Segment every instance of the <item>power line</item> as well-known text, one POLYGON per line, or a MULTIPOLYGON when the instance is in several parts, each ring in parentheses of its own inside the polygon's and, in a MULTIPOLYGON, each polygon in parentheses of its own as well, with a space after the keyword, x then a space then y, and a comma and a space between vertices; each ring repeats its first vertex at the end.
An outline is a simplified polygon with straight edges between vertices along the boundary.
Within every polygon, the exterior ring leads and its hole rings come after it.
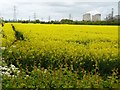
POLYGON ((112 7, 112 13, 110 14, 112 14, 111 18, 113 19, 114 13, 114 9, 112 7))
POLYGON ((13 9, 14 7, 13 11, 14 9, 13 17, 13 21, 16 21, 17 20, 16 13, 16 6, 14 5, 13 9))
POLYGON ((71 20, 71 14, 69 14, 69 20, 71 20))
POLYGON ((34 19, 36 22, 36 13, 34 13, 34 19))
POLYGON ((51 19, 50 15, 48 18, 48 21, 52 20, 51 19))
POLYGON ((118 15, 120 15, 120 0, 118 3, 118 15))
POLYGON ((29 22, 30 20, 30 15, 29 17, 29 22))

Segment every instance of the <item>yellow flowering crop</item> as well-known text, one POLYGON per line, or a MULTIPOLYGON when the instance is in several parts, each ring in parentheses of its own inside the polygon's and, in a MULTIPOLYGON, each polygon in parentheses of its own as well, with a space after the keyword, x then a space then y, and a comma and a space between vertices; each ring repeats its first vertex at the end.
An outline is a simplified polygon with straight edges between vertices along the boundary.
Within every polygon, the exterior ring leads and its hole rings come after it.
MULTIPOLYGON (((73 64, 78 66, 81 65, 85 66, 87 61, 88 64, 86 65, 90 66, 91 66, 91 63, 89 62, 97 62, 101 63, 101 61, 113 61, 117 59, 118 61, 118 27, 116 26, 110 26, 84 25, 63 25, 37 24, 13 24, 15 27, 16 31, 20 32, 23 35, 24 39, 25 40, 16 40, 14 44, 15 47, 10 46, 12 47, 9 48, 10 52, 12 49, 12 54, 15 53, 14 61, 15 60, 20 60, 20 62, 22 61, 26 64, 30 63, 28 64, 34 63, 35 60, 37 63, 41 63, 41 66, 46 67, 53 65, 53 67, 57 67, 62 64, 64 64, 66 63, 70 65, 73 64)), ((15 36, 13 30, 11 30, 11 26, 10 24, 6 24, 4 28, 3 27, 4 32, 7 37, 5 40, 12 42, 15 38, 15 36)))

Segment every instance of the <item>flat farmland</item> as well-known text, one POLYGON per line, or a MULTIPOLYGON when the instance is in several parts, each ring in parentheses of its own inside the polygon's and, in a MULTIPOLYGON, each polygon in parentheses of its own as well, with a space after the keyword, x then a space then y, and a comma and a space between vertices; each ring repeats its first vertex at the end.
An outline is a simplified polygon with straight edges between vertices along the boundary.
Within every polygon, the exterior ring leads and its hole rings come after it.
POLYGON ((120 63, 120 60, 118 56, 118 26, 108 26, 86 25, 71 25, 63 24, 59 25, 49 24, 23 24, 13 23, 12 26, 10 22, 3 27, 2 34, 2 56, 3 60, 7 66, 8 67, 10 67, 11 63, 13 65, 20 70, 20 74, 12 76, 4 74, 3 77, 3 82, 4 87, 16 87, 21 88, 25 87, 30 88, 34 87, 43 88, 45 87, 50 88, 61 88, 59 87, 68 88, 72 88, 76 87, 81 88, 87 88, 96 87, 94 88, 114 87, 118 88, 119 86, 120 63), (27 79, 23 79, 24 76, 27 79), (17 84, 14 82, 17 81, 17 84), (8 82, 5 80, 9 80, 8 82))

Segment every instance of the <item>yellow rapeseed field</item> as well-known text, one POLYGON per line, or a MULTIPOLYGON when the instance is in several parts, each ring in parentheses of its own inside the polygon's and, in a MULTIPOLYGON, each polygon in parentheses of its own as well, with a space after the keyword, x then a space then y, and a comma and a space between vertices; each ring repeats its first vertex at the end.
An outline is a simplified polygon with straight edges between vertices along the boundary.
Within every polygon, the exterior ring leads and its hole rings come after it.
POLYGON ((4 77, 3 81, 7 83, 8 87, 13 87, 11 83, 13 83, 15 88, 18 85, 13 82, 17 81, 21 86, 19 87, 23 87, 23 83, 21 82, 25 81, 24 86, 30 88, 35 86, 32 84, 38 85, 38 87, 52 87, 48 85, 52 85, 56 87, 80 87, 84 88, 89 87, 87 88, 96 87, 98 88, 103 87, 118 87, 117 70, 120 72, 120 63, 118 55, 118 27, 116 26, 108 26, 86 25, 66 25, 61 24, 57 25, 51 24, 27 24, 13 23, 14 28, 12 27, 10 23, 7 23, 3 28, 2 33, 2 43, 3 51, 2 55, 4 59, 8 66, 11 64, 13 64, 21 70, 24 69, 26 74, 25 75, 29 75, 30 74, 27 74, 31 72, 30 76, 24 80, 21 78, 22 76, 23 78, 24 74, 19 77, 16 78, 18 79, 11 78, 11 79, 10 83, 6 82, 6 77, 4 77), (112 75, 112 70, 116 70, 110 78, 106 76, 112 75), (88 82, 87 80, 89 80, 89 84, 88 82), (31 83, 34 82, 36 83, 31 83))
MULTIPOLYGON (((92 25, 94 26, 84 25, 58 25, 30 24, 14 24, 16 30, 22 34, 24 38, 24 40, 16 40, 16 43, 15 41, 14 46, 17 48, 13 48, 9 47, 12 52, 16 52, 16 50, 20 53, 19 58, 20 59, 25 61, 27 57, 31 58, 32 59, 36 58, 36 61, 41 61, 41 59, 45 65, 45 63, 49 66, 49 63, 54 63, 58 62, 57 63, 57 65, 62 64, 60 63, 64 62, 64 59, 70 64, 74 62, 78 63, 78 65, 82 62, 81 64, 85 63, 85 60, 90 61, 98 61, 103 60, 101 61, 108 60, 106 61, 115 60, 118 56, 117 57, 118 53, 118 27, 116 26, 100 26, 92 25), (47 61, 49 61, 50 62, 48 63, 47 61)), ((3 46, 8 45, 16 39, 13 31, 10 24, 6 24, 3 30, 7 39, 3 38, 4 39, 6 40, 5 44, 3 39, 3 46)))

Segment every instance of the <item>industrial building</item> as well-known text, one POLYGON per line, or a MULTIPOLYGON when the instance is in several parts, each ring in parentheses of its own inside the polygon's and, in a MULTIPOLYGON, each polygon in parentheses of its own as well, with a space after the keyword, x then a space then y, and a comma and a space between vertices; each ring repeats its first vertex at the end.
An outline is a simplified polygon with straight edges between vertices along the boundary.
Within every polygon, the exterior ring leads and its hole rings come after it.
POLYGON ((120 15, 116 15, 112 18, 115 20, 120 20, 120 15))
POLYGON ((94 14, 96 15, 92 15, 92 21, 101 21, 101 14, 94 14))
POLYGON ((87 13, 83 15, 83 21, 91 21, 91 14, 89 13, 87 13))
POLYGON ((113 15, 114 17, 114 9, 112 7, 112 12, 106 16, 105 20, 106 18, 106 22, 107 21, 113 20, 114 19, 113 15))

